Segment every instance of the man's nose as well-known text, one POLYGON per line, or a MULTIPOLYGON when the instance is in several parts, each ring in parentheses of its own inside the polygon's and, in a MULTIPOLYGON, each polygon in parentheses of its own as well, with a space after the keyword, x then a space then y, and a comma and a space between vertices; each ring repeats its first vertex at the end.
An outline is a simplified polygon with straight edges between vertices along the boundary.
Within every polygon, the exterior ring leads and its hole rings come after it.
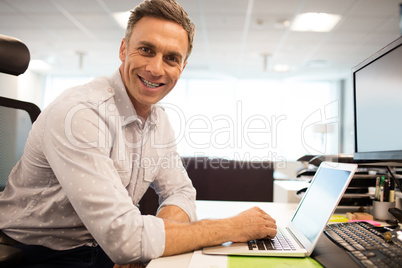
POLYGON ((146 71, 150 72, 153 76, 159 76, 163 74, 163 57, 159 55, 153 56, 155 57, 150 58, 146 67, 146 71))

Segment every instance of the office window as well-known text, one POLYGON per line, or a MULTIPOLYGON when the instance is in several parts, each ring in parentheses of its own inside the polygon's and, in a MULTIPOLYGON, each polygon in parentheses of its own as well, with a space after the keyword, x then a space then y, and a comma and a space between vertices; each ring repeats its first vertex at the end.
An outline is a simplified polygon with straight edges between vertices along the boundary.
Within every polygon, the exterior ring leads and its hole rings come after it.
POLYGON ((284 82, 260 80, 238 80, 234 79, 220 80, 188 80, 182 79, 171 93, 163 101, 176 133, 179 154, 189 156, 200 156, 221 157, 242 160, 262 160, 285 161, 295 160, 305 154, 338 154, 339 108, 337 90, 334 84, 330 82, 289 83, 284 82))

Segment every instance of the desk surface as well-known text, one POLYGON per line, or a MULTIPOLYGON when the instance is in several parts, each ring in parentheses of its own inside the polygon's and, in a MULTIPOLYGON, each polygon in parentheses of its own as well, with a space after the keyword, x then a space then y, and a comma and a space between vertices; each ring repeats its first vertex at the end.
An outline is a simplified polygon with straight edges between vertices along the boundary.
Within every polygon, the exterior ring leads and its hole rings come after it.
MULTIPOLYGON (((277 225, 284 225, 291 220, 292 215, 296 209, 298 204, 292 203, 281 203, 259 202, 243 202, 221 201, 196 201, 197 209, 197 215, 199 220, 206 219, 216 219, 230 217, 235 215, 251 207, 258 206, 272 216, 277 221, 277 225)), ((182 268, 186 268, 189 266, 193 253, 189 253, 173 256, 160 258, 152 261, 147 267, 150 268, 165 268, 169 267, 182 268)), ((349 256, 334 244, 323 236, 321 240, 317 246, 315 251, 318 251, 317 258, 322 264, 322 259, 327 257, 329 252, 338 250, 337 253, 338 259, 340 253, 342 257, 349 258, 349 256), (322 250, 317 250, 320 246, 321 244, 322 250)), ((328 267, 332 266, 329 261, 328 267)), ((351 260, 350 260, 352 265, 355 263, 351 260)))

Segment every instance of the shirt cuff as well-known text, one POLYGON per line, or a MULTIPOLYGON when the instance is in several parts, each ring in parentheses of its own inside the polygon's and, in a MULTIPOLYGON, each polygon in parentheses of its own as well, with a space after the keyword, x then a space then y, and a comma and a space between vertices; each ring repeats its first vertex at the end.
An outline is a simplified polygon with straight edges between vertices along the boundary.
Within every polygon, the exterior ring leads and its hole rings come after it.
POLYGON ((158 257, 162 256, 165 250, 165 228, 163 220, 154 216, 147 215, 149 216, 142 216, 144 225, 142 233, 142 255, 141 262, 146 262, 152 259, 158 258, 158 257))

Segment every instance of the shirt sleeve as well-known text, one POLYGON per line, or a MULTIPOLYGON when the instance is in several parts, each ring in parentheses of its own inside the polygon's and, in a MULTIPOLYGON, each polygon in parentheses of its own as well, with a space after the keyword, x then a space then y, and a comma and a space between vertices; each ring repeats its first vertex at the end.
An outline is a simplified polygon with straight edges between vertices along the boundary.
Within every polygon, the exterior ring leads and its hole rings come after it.
POLYGON ((96 241, 114 262, 124 264, 140 260, 145 261, 161 256, 164 252, 165 234, 163 220, 156 217, 142 216, 139 210, 133 203, 114 165, 113 160, 109 157, 113 144, 108 137, 113 137, 115 126, 111 126, 99 113, 96 106, 87 103, 70 105, 66 102, 59 104, 57 108, 47 112, 47 119, 42 141, 43 151, 65 194, 79 217, 96 241))

